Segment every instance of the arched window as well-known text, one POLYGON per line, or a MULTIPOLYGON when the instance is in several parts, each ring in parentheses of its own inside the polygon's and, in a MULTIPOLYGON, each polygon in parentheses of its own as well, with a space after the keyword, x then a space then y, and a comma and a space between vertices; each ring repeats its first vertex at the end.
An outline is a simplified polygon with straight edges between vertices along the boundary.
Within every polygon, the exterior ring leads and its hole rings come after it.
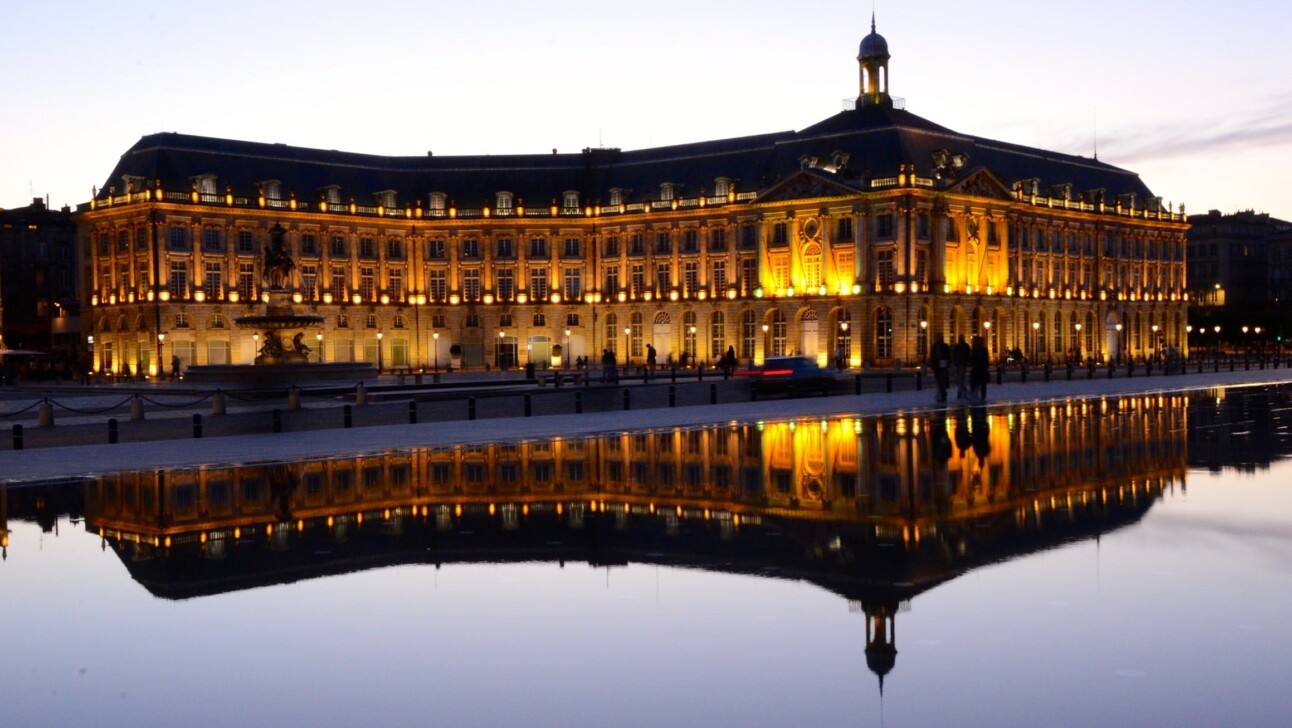
POLYGON ((697 353, 697 318, 694 311, 686 311, 683 315, 683 352, 693 363, 697 353))
POLYGON ((725 315, 720 311, 714 311, 710 317, 710 357, 715 359, 724 355, 727 345, 725 342, 725 315))
POLYGON ((816 293, 822 284, 822 256, 821 247, 815 243, 804 247, 802 258, 803 283, 808 293, 816 293))
POLYGON ((741 338, 740 357, 747 360, 752 359, 755 355, 757 331, 756 314, 751 310, 745 310, 741 315, 741 338))
POLYGON ((643 315, 639 312, 633 312, 630 317, 630 356, 642 356, 643 346, 643 315))
POLYGON ((841 350, 846 362, 851 356, 851 342, 853 333, 850 312, 845 309, 837 311, 833 333, 835 340, 831 352, 831 356, 838 356, 841 350))
POLYGON ((617 344, 619 337, 617 315, 613 313, 606 314, 605 325, 605 340, 607 343, 607 348, 612 352, 618 352, 617 344))
POLYGON ((1047 353, 1046 324, 1047 317, 1045 311, 1040 311, 1037 316, 1037 320, 1034 324, 1033 336, 1035 340, 1035 346, 1038 354, 1043 355, 1047 353))
POLYGON ((876 311, 875 322, 875 341, 876 359, 893 359, 893 317, 891 309, 882 307, 876 311))

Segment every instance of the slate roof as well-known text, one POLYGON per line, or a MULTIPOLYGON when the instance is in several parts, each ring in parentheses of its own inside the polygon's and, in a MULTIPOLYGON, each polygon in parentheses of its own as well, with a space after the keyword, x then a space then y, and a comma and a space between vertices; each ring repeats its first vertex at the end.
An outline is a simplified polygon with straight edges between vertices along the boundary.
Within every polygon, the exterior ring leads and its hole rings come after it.
POLYGON ((971 168, 985 167, 1008 184, 1021 179, 1039 178, 1044 192, 1051 185, 1072 183, 1074 193, 1103 188, 1107 199, 1133 192, 1139 201, 1152 195, 1148 187, 1132 172, 1096 160, 961 134, 892 105, 872 105, 842 112, 801 130, 636 150, 596 149, 564 154, 394 157, 166 133, 145 136, 124 154, 98 195, 106 197, 108 185, 121 185, 124 174, 160 181, 166 190, 188 191, 194 176, 214 174, 221 194, 230 186, 235 195, 255 195, 260 181, 279 180, 302 201, 317 201, 321 187, 338 185, 343 199, 372 205, 374 192, 395 189, 400 204, 441 191, 463 208, 491 205, 498 191, 509 191, 532 207, 544 206, 567 190, 578 190, 582 203, 609 203, 611 188, 626 189, 625 203, 659 199, 661 182, 681 185, 678 196, 712 195, 717 177, 732 178, 739 193, 763 191, 800 169, 803 155, 829 160, 836 151, 849 154, 849 163, 838 175, 856 186, 871 178, 896 175, 900 164, 913 163, 919 176, 932 176, 934 150, 968 154, 971 168))

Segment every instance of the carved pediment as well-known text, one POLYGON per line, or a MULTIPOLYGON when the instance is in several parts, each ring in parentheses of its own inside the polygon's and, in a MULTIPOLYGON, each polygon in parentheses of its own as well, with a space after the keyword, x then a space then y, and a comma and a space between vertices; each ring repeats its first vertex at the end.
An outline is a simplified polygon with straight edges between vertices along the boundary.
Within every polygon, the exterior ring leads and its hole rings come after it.
POLYGON ((805 170, 795 173, 770 188, 756 198, 755 202, 774 202, 831 197, 852 196, 858 194, 858 190, 817 173, 805 170))
POLYGON ((948 189, 948 193, 959 194, 1003 200, 1011 200, 1013 197, 1008 187, 997 177, 985 168, 979 168, 948 189))

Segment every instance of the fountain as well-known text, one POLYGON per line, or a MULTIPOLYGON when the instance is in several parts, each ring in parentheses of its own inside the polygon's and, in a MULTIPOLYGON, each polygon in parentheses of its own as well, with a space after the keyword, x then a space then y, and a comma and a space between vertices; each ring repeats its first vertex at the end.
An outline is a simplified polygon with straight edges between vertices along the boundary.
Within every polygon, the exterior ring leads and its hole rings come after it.
POLYGON ((264 252, 262 278, 267 287, 264 300, 264 313, 235 317, 234 322, 239 329, 254 329, 259 347, 252 365, 201 365, 187 367, 184 377, 189 382, 229 382, 249 384, 286 384, 304 381, 349 381, 375 378, 379 374, 373 365, 363 362, 333 362, 310 361, 311 348, 304 341, 307 329, 321 326, 325 318, 314 314, 299 314, 293 309, 290 285, 296 267, 284 239, 286 231, 278 223, 270 230, 271 242, 264 252))

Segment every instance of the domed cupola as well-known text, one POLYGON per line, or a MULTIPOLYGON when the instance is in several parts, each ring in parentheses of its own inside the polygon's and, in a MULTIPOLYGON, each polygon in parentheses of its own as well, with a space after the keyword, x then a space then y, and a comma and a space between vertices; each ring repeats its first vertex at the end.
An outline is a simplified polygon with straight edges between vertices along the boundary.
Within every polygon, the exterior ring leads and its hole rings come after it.
POLYGON ((886 39, 876 32, 874 15, 872 14, 871 32, 861 42, 857 59, 860 67, 860 92, 858 106, 891 104, 889 93, 888 62, 890 58, 886 39))

